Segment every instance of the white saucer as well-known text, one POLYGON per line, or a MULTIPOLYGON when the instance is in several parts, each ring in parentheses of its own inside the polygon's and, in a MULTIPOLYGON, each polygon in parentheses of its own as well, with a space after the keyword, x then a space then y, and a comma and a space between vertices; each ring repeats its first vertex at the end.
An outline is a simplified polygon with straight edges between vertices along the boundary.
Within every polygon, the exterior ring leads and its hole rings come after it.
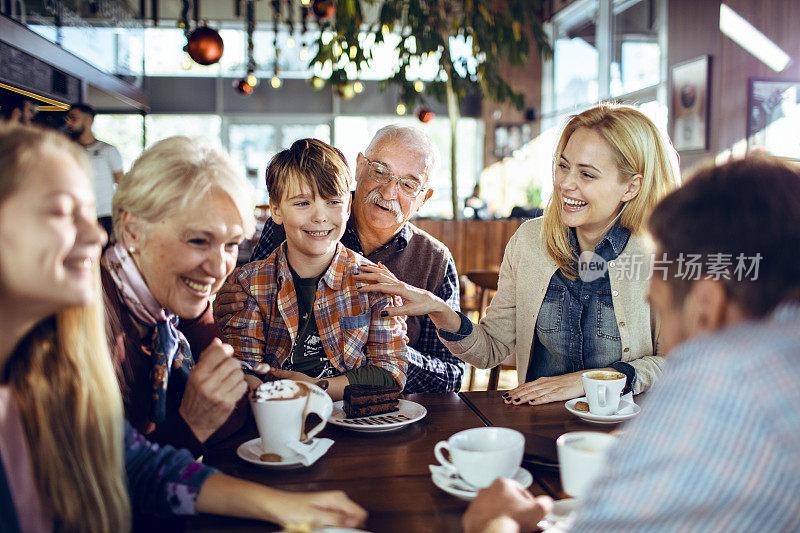
POLYGON ((623 400, 620 401, 618 412, 621 410, 631 408, 630 412, 622 414, 604 415, 598 415, 588 412, 575 409, 575 404, 580 401, 586 402, 586 397, 580 397, 568 401, 565 405, 566 409, 583 420, 590 422, 604 424, 614 424, 632 418, 641 412, 641 407, 634 403, 623 400))
POLYGON ((570 515, 578 508, 580 501, 575 498, 568 498, 564 499, 553 501, 553 509, 536 525, 541 529, 545 531, 549 528, 554 526, 570 518, 570 515))
POLYGON ((346 418, 343 408, 343 401, 334 402, 332 414, 328 420, 329 424, 335 425, 359 432, 384 432, 396 430, 409 425, 425 417, 427 412, 424 406, 412 401, 399 399, 399 410, 385 414, 351 419, 346 418))
MULTIPOLYGON (((309 466, 326 453, 330 445, 315 458, 307 465, 302 464, 302 455, 297 454, 284 458, 279 462, 269 462, 263 461, 259 458, 263 453, 261 446, 261 438, 255 438, 244 443, 239 446, 236 451, 237 455, 242 459, 248 462, 271 469, 291 469, 309 466)), ((311 441, 313 446, 321 444, 324 445, 328 442, 333 443, 328 439, 323 439, 313 438, 311 441)))
MULTIPOLYGON (((465 501, 472 501, 477 495, 478 491, 468 485, 457 475, 449 475, 437 469, 442 468, 435 465, 430 465, 432 481, 440 489, 449 494, 465 501)), ((533 475, 525 469, 520 467, 516 472, 512 478, 527 489, 533 482, 533 475)))

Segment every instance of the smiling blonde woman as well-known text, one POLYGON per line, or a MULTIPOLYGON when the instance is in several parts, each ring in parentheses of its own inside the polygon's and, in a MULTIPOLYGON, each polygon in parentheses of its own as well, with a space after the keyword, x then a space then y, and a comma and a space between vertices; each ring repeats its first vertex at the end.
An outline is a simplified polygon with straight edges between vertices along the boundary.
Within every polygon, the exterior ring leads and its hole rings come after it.
POLYGON ((497 293, 477 326, 430 293, 400 283, 383 270, 365 266, 361 279, 374 284, 364 289, 402 296, 405 305, 389 310, 390 314, 428 315, 439 330, 439 336, 454 355, 479 368, 492 368, 515 353, 520 386, 504 394, 505 402, 539 404, 579 397, 583 392, 580 375, 585 370, 597 368, 614 369, 627 375, 626 389, 638 393, 647 389, 659 377, 664 360, 657 353, 658 322, 646 300, 651 253, 640 233, 647 216, 658 200, 680 183, 676 153, 648 117, 633 107, 602 103, 571 118, 562 133, 554 155, 554 192, 543 217, 524 223, 507 244, 501 267, 497 293), (593 259, 590 263, 608 268, 579 277, 578 257, 593 259))

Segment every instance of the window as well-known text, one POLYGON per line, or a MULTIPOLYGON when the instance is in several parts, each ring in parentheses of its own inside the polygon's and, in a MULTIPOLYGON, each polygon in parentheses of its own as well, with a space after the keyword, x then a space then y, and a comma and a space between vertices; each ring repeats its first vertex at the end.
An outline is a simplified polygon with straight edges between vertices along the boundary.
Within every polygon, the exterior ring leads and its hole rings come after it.
POLYGON ((614 9, 612 21, 613 29, 613 45, 611 57, 610 84, 610 95, 616 96, 656 85, 660 82, 661 47, 659 43, 658 22, 655 11, 656 2, 645 0, 627 4, 614 9))
MULTIPOLYGON (((601 100, 614 99, 622 102, 639 104, 656 103, 666 109, 666 27, 666 0, 577 0, 554 16, 550 29, 554 42, 554 59, 545 65, 543 77, 543 102, 542 129, 560 126, 566 117, 601 100)), ((658 118, 667 111, 655 111, 651 104, 647 109, 658 118)))

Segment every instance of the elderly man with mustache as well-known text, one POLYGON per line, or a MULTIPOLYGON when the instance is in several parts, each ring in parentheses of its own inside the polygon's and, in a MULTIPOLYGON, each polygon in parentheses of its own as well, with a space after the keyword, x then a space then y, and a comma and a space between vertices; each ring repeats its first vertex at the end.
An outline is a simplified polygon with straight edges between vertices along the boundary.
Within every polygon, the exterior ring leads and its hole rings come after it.
MULTIPOLYGON (((453 259, 445 245, 411 224, 409 220, 432 195, 434 191, 427 185, 440 164, 439 150, 428 135, 415 127, 400 125, 389 125, 379 130, 363 153, 358 155, 355 175, 356 183, 351 215, 341 242, 347 247, 384 266, 401 281, 436 294, 455 310, 459 310, 458 277, 453 259)), ((408 352, 409 362, 405 391, 410 393, 425 392, 450 392, 460 390, 465 364, 448 351, 438 338, 435 327, 428 316, 408 317, 408 352)), ((218 321, 226 322, 231 314, 241 309, 246 296, 243 291, 226 283, 214 302, 214 313, 218 321)), ((283 227, 269 219, 260 238, 250 261, 263 260, 286 239, 283 227)), ((279 378, 281 370, 274 368, 273 373, 279 378)))

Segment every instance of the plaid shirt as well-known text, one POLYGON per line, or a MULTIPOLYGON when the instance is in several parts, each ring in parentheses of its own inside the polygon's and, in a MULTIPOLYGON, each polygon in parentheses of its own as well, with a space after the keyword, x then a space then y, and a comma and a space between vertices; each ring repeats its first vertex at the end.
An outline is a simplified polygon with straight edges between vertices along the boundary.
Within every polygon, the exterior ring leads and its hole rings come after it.
MULTIPOLYGON (((359 272, 359 264, 366 261, 363 257, 338 243, 336 253, 330 266, 319 282, 314 305, 314 316, 324 351, 330 362, 340 373, 369 364, 390 372, 402 389, 406 381, 407 360, 401 318, 380 317, 380 311, 393 303, 390 297, 381 294, 356 292, 362 285, 352 277, 359 272)), ((233 315, 223 330, 238 357, 251 364, 265 362, 279 368, 291 355, 291 349, 298 333, 299 321, 299 308, 293 279, 288 267, 285 245, 280 247, 265 260, 251 263, 243 267, 235 276, 235 282, 240 284, 248 296, 244 309, 233 315)))
MULTIPOLYGON (((405 392, 410 393, 431 392, 435 393, 456 392, 460 389, 464 372, 464 363, 447 349, 438 337, 436 327, 426 314, 419 318, 421 327, 417 341, 407 347, 408 367, 405 392)), ((285 233, 282 226, 275 224, 270 217, 266 223, 259 240, 251 256, 250 261, 264 260, 285 240, 285 233)), ((453 259, 449 256, 445 277, 439 288, 433 292, 455 311, 460 311, 460 297, 457 272, 453 259)), ((341 241, 344 246, 360 254, 365 255, 355 227, 354 217, 351 216, 341 241)), ((397 240, 402 251, 408 243, 409 233, 408 226, 404 225, 394 238, 366 258, 369 258, 397 240)), ((416 286, 413 279, 400 279, 405 282, 416 286)))
POLYGON ((800 418, 797 413, 800 397, 800 302, 779 307, 771 317, 735 326, 684 343, 669 354, 664 374, 643 403, 643 413, 628 424, 619 442, 609 452, 605 474, 590 488, 570 532, 574 533, 613 532, 671 533, 676 532, 800 532, 800 418))

